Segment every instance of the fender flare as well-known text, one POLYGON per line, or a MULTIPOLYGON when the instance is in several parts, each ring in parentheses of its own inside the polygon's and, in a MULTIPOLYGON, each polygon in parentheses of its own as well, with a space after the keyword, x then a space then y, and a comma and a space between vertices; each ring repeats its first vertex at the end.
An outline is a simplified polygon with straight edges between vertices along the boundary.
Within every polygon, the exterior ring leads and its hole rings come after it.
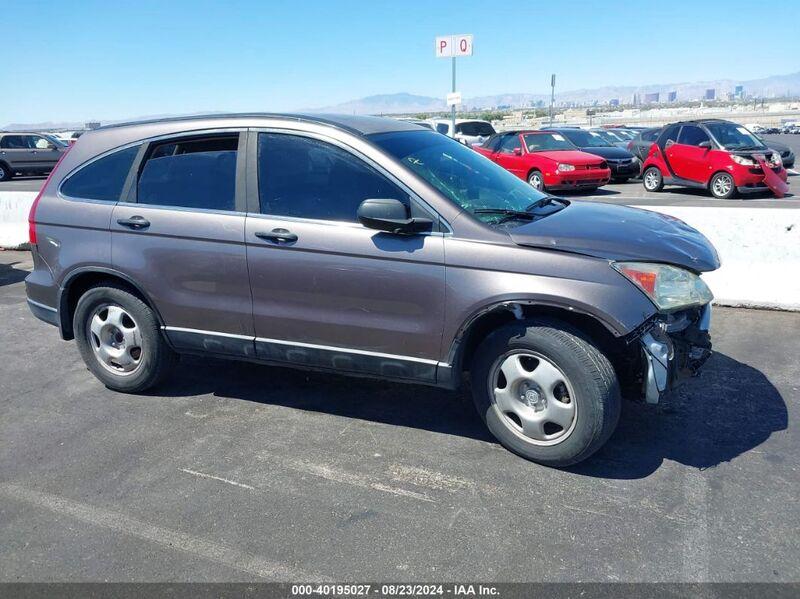
POLYGON ((160 327, 164 326, 164 321, 156 305, 140 284, 128 275, 114 269, 102 266, 82 266, 70 271, 63 277, 59 287, 57 301, 59 317, 59 329, 62 339, 71 339, 67 332, 71 334, 72 324, 65 321, 68 314, 69 289, 74 281, 82 275, 87 274, 95 274, 106 275, 123 280, 138 292, 155 314, 160 327))

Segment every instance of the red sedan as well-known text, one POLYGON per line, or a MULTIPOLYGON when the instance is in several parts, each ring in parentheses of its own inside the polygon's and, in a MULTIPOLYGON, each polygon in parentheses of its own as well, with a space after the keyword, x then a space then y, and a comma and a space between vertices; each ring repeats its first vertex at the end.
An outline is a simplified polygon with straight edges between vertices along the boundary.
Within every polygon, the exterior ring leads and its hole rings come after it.
POLYGON ((541 131, 517 131, 500 133, 489 138, 481 145, 472 146, 475 150, 503 167, 539 190, 576 189, 593 190, 608 183, 611 173, 607 163, 600 157, 579 150, 563 136, 555 132, 541 131))

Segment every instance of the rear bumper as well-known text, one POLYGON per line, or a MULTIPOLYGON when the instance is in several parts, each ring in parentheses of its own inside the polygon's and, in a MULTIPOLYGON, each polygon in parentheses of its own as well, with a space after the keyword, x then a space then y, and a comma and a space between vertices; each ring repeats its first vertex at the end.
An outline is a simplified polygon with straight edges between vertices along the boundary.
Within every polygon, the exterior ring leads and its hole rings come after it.
POLYGON ((670 331, 668 326, 656 325, 641 337, 641 342, 644 365, 644 396, 647 403, 657 404, 663 396, 679 386, 688 378, 695 375, 711 355, 711 343, 709 331, 711 312, 711 305, 707 304, 698 313, 695 321, 679 331, 670 331))
POLYGON ((45 305, 30 299, 27 299, 28 306, 34 316, 39 319, 47 323, 58 327, 60 324, 59 314, 57 309, 45 305))

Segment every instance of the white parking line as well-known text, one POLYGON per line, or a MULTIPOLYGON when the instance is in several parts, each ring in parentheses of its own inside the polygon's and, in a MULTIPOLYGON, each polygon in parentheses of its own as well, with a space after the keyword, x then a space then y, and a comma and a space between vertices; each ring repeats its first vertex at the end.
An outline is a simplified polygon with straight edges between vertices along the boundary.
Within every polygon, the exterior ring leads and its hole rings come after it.
POLYGON ((228 479, 212 475, 189 469, 184 468, 180 468, 179 470, 197 477, 219 481, 227 484, 250 490, 255 490, 254 487, 249 485, 228 479))
MULTIPOLYGON (((382 492, 426 502, 437 503, 434 499, 423 493, 408 490, 386 484, 380 480, 372 478, 368 476, 347 471, 329 465, 312 462, 305 460, 283 459, 276 462, 281 466, 294 471, 311 475, 330 481, 382 492)), ((275 458, 270 457, 261 459, 267 461, 271 461, 275 458)))
POLYGON ((7 483, 0 483, 0 495, 60 514, 69 516, 82 521, 154 543, 171 550, 176 550, 202 558, 260 578, 283 581, 300 580, 328 580, 319 576, 273 561, 188 534, 159 526, 116 512, 46 493, 7 483))

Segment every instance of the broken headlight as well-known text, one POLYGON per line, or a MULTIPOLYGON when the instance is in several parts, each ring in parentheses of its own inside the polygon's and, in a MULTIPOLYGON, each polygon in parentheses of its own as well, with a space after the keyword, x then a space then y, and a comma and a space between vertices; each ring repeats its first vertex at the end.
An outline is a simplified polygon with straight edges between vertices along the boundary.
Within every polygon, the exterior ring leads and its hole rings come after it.
POLYGON ((642 262, 614 262, 612 267, 641 289, 662 312, 697 305, 703 305, 713 300, 713 294, 703 280, 697 275, 687 270, 670 265, 642 262))

